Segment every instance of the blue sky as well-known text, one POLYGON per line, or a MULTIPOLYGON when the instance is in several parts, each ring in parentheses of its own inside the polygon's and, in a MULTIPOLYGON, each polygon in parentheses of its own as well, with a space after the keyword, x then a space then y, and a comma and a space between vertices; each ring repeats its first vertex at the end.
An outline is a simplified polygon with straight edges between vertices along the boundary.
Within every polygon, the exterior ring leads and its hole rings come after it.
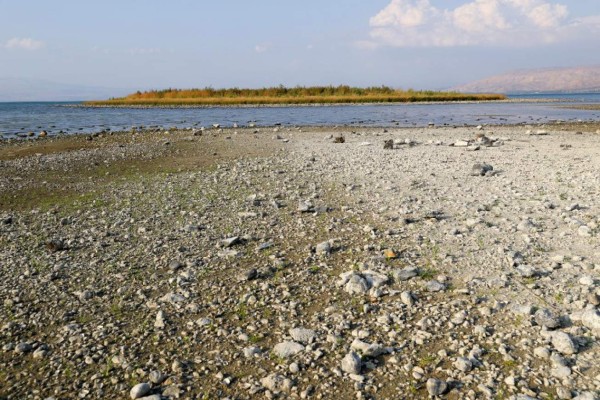
POLYGON ((600 0, 311 0, 297 1, 275 0, 222 0, 218 1, 186 0, 107 0, 92 2, 77 0, 0 0, 0 78, 23 78, 115 88, 214 87, 257 87, 281 84, 292 86, 321 84, 386 85, 403 88, 430 89, 445 88, 506 71, 528 68, 600 64, 600 0))

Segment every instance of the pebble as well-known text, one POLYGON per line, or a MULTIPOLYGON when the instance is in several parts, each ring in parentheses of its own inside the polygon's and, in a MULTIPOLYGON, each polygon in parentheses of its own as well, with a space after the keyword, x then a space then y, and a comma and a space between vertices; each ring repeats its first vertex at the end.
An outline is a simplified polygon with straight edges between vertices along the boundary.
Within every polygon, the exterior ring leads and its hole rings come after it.
POLYGON ((552 344, 556 350, 563 354, 568 355, 577 354, 577 347, 570 335, 564 332, 553 332, 551 338, 552 344))
POLYGON ((302 328, 294 328, 290 329, 289 333, 293 340, 300 343, 307 344, 312 343, 316 338, 316 332, 313 330, 302 328))
POLYGON ((330 253, 332 249, 331 244, 329 241, 325 241, 318 244, 317 243, 316 249, 316 253, 319 254, 330 254, 330 253))
POLYGON ((455 362, 454 364, 455 368, 456 368, 462 372, 470 372, 473 367, 472 362, 468 359, 464 357, 458 357, 455 362))
POLYGON ((157 328, 161 329, 165 327, 165 318, 166 318, 165 314, 163 310, 159 310, 157 314, 155 320, 154 326, 157 328))
POLYGON ((151 388, 150 384, 143 382, 145 383, 141 383, 137 384, 131 388, 130 393, 130 398, 133 399, 138 399, 144 396, 150 392, 151 388))
POLYGON ((415 300, 413 295, 412 293, 408 291, 405 291, 401 293, 400 296, 402 303, 410 307, 411 307, 415 304, 415 300))
POLYGON ((289 393, 292 388, 292 381, 279 374, 273 373, 262 379, 260 381, 263 387, 267 389, 276 394, 281 393, 289 393))
POLYGON ((16 353, 27 353, 31 351, 32 351, 32 346, 28 343, 22 342, 24 343, 20 343, 15 346, 14 351, 16 353))
POLYGON ((429 395, 434 396, 439 396, 443 394, 447 389, 447 384, 445 381, 433 378, 429 378, 426 383, 426 387, 429 394, 429 395))
POLYGON ((287 358, 303 351, 304 350, 304 346, 298 343, 289 341, 286 341, 279 343, 274 347, 273 351, 278 357, 283 358, 287 358))
POLYGON ((551 329, 559 328, 561 324, 559 318, 552 311, 548 309, 543 308, 536 311, 534 315, 535 322, 539 325, 551 329))
POLYGON ((359 355, 354 352, 350 352, 342 359, 341 366, 341 370, 349 374, 360 374, 362 367, 362 361, 359 355))
POLYGON ((445 285, 441 283, 436 280, 433 280, 426 282, 425 287, 427 291, 432 292, 437 292, 445 290, 445 285))

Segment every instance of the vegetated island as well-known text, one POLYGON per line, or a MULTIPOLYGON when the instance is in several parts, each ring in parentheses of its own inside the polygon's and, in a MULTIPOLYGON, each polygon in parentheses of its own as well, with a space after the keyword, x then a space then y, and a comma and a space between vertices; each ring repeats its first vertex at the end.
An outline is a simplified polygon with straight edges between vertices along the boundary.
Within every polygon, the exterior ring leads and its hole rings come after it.
POLYGON ((283 86, 257 89, 215 89, 211 88, 182 90, 178 89, 154 90, 134 93, 122 98, 113 98, 102 101, 88 101, 83 104, 87 106, 214 106, 257 105, 316 104, 387 103, 436 102, 505 100, 506 96, 499 94, 474 94, 454 92, 430 91, 399 90, 384 86, 361 88, 342 85, 337 87, 331 86, 299 87, 287 88, 283 86))

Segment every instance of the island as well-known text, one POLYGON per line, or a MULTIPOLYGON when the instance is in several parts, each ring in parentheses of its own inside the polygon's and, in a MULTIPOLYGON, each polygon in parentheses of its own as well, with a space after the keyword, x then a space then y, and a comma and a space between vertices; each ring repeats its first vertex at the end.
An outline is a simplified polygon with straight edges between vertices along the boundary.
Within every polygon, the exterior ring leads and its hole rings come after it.
POLYGON ((83 103, 87 106, 156 106, 160 107, 179 106, 225 106, 248 105, 327 104, 389 103, 436 102, 461 101, 482 101, 505 100, 506 96, 502 94, 468 93, 422 90, 424 91, 394 89, 386 86, 369 87, 363 88, 342 85, 338 86, 321 86, 288 88, 283 86, 254 89, 242 89, 238 88, 222 89, 214 89, 209 87, 202 89, 174 89, 138 91, 125 97, 99 101, 90 101, 83 103))

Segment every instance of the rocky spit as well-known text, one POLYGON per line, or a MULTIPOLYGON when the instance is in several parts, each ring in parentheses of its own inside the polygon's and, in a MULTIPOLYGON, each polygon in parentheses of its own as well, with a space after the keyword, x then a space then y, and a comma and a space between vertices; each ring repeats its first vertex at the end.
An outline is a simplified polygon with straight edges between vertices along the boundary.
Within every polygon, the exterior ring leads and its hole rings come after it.
POLYGON ((595 129, 544 126, 385 129, 363 128, 253 128, 117 133, 77 139, 52 138, 0 144, 0 302, 0 399, 261 399, 265 398, 336 399, 600 399, 600 136, 595 129), (44 192, 52 201, 34 198, 44 192))

